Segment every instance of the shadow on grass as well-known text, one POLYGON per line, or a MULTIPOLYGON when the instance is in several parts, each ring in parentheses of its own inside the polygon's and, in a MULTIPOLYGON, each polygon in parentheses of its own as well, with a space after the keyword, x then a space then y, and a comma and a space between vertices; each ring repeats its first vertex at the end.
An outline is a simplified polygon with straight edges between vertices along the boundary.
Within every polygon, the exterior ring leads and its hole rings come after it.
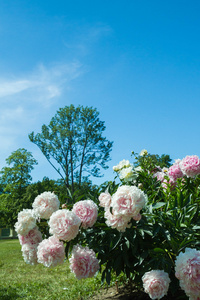
POLYGON ((23 296, 19 294, 18 295, 17 289, 11 287, 7 288, 4 288, 0 287, 0 299, 3 300, 15 300, 19 298, 23 298, 23 296))
POLYGON ((13 286, 8 286, 6 287, 0 286, 0 300, 10 300, 23 299, 27 299, 28 296, 30 300, 31 299, 37 299, 33 296, 36 294, 38 290, 48 288, 49 284, 47 283, 45 284, 37 282, 32 282, 28 284, 26 283, 20 283, 16 284, 13 286))

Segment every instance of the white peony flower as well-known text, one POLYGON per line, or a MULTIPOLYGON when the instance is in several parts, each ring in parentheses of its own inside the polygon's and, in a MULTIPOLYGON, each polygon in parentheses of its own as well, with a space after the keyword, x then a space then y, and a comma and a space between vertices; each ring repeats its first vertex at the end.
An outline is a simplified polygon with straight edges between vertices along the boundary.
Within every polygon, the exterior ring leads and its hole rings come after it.
POLYGON ((137 178, 137 174, 134 171, 133 167, 131 165, 130 167, 124 168, 119 171, 119 175, 120 179, 125 181, 128 182, 133 182, 133 180, 137 178))
POLYGON ((36 265, 37 263, 37 250, 38 244, 33 244, 27 243, 23 245, 22 246, 22 255, 24 259, 24 260, 27 264, 36 265))
POLYGON ((144 156, 148 154, 148 153, 146 149, 145 149, 141 150, 141 151, 139 155, 140 156, 144 156))
POLYGON ((18 220, 15 224, 15 231, 19 234, 24 236, 28 234, 30 230, 32 230, 36 225, 36 220, 34 216, 33 215, 33 210, 29 209, 23 209, 23 211, 19 212, 18 215, 18 220))
POLYGON ((37 196, 34 201, 32 205, 33 209, 34 209, 34 213, 37 218, 48 219, 49 219, 53 212, 57 211, 59 209, 60 203, 57 196, 54 193, 50 192, 43 192, 43 193, 37 196))
POLYGON ((113 170, 117 172, 123 168, 125 167, 126 168, 130 167, 130 163, 129 160, 122 159, 124 160, 120 161, 118 165, 117 166, 113 166, 113 170))

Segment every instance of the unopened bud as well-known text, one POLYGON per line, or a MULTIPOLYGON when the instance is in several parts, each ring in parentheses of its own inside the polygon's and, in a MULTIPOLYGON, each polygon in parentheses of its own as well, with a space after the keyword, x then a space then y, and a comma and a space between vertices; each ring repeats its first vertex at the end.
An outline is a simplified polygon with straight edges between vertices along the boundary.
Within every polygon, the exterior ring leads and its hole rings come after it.
POLYGON ((143 188, 143 184, 141 183, 139 183, 138 186, 139 189, 142 189, 143 188))

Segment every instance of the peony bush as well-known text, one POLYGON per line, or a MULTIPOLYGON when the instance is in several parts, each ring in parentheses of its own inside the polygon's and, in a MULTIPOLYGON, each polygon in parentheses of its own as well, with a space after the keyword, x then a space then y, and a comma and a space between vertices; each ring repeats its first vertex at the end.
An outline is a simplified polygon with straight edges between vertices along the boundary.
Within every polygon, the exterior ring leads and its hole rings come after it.
POLYGON ((25 262, 32 265, 40 263, 47 267, 53 267, 64 262, 65 258, 69 259, 71 272, 79 279, 93 277, 97 272, 101 272, 102 280, 110 284, 113 276, 123 280, 125 284, 135 285, 134 287, 147 293, 151 299, 162 299, 166 294, 169 298, 199 300, 200 296, 200 216, 199 212, 200 198, 200 160, 197 155, 187 156, 182 159, 177 159, 173 164, 164 166, 155 163, 155 156, 151 155, 144 149, 138 154, 133 152, 134 159, 133 164, 124 159, 112 168, 116 175, 114 182, 108 182, 99 188, 99 193, 92 195, 90 199, 82 199, 71 206, 64 204, 60 209, 60 202, 54 193, 46 192, 36 197, 33 203, 33 209, 23 211, 19 213, 17 222, 15 226, 22 249, 22 254, 25 262))

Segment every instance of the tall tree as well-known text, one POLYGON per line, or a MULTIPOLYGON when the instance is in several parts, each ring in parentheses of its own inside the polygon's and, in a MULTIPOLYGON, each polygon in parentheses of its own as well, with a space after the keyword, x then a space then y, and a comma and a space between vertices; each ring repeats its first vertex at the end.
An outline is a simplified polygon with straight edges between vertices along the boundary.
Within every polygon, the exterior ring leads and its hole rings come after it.
POLYGON ((99 113, 96 108, 70 105, 59 109, 55 115, 51 120, 49 125, 43 125, 42 128, 41 133, 34 134, 34 132, 30 133, 29 136, 30 141, 37 145, 45 156, 48 161, 59 174, 69 189, 70 185, 73 193, 74 189, 74 182, 78 182, 79 187, 86 173, 97 177, 101 177, 101 168, 106 169, 107 167, 106 163, 109 161, 111 148, 113 143, 107 140, 103 135, 105 128, 104 122, 99 120, 99 113))
POLYGON ((37 161, 33 158, 32 154, 25 149, 21 148, 11 153, 11 154, 6 160, 7 166, 2 168, 0 172, 0 185, 2 189, 2 193, 0 195, 0 201, 1 221, 4 225, 8 225, 13 227, 17 219, 18 212, 24 208, 28 208, 31 204, 23 198, 27 187, 30 183, 32 179, 30 174, 32 170, 37 163, 37 161))

